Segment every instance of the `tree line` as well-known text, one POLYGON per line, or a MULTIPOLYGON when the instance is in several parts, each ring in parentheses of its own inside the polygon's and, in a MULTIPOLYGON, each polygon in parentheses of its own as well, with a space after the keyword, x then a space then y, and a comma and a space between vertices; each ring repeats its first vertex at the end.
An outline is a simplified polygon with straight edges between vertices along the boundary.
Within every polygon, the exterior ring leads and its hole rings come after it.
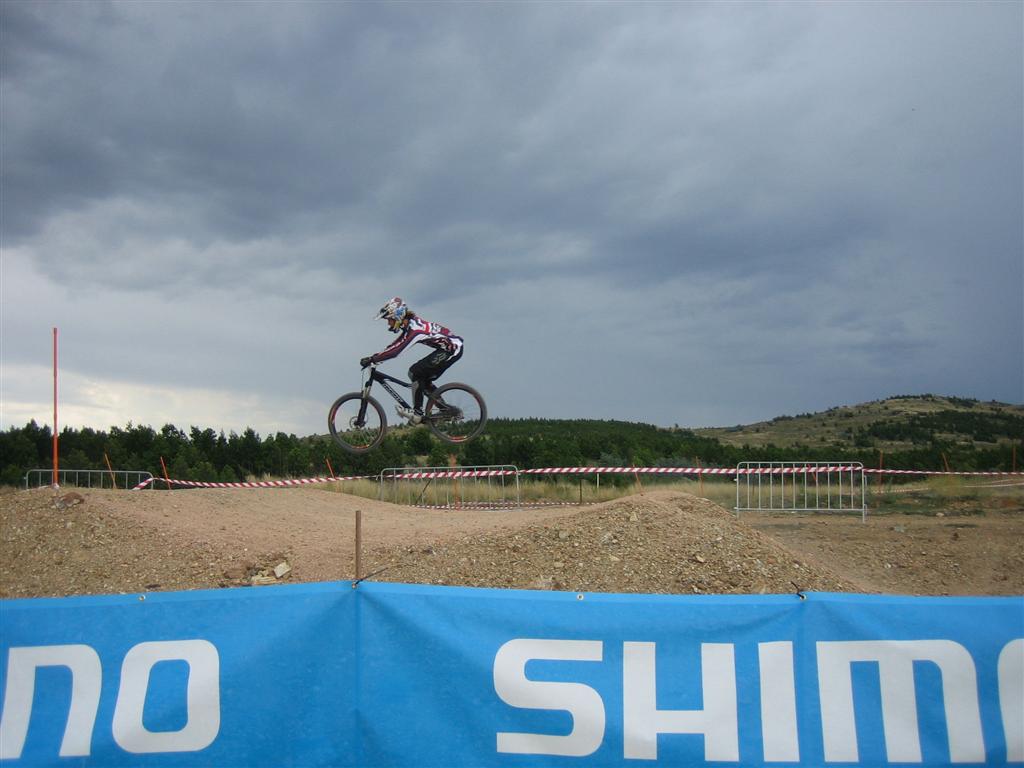
POLYGON ((995 443, 1001 438, 1024 436, 1024 416, 1008 413, 979 413, 968 411, 947 410, 934 413, 912 415, 906 421, 879 421, 857 430, 859 434, 867 437, 925 445, 935 440, 936 435, 953 434, 968 437, 971 441, 981 443, 995 443))
MULTIPOLYGON (((827 447, 730 446, 687 430, 627 422, 599 420, 492 419, 483 436, 456 449, 434 439, 424 427, 392 429, 380 447, 363 456, 352 456, 326 436, 299 437, 281 432, 262 436, 249 427, 240 434, 192 426, 187 432, 169 423, 158 430, 150 426, 131 425, 104 430, 64 428, 59 435, 59 467, 66 469, 107 469, 147 471, 162 478, 164 465, 173 479, 232 483, 249 479, 324 476, 374 475, 386 468, 411 466, 488 465, 514 465, 521 469, 570 466, 732 467, 742 461, 859 461, 869 468, 879 465, 880 452, 859 440, 827 447)), ((1014 459, 1011 445, 941 440, 931 431, 929 439, 907 450, 884 453, 885 468, 926 470, 1008 471, 1014 459)), ((29 469, 52 469, 52 430, 33 421, 22 427, 0 432, 0 484, 19 485, 29 469)))

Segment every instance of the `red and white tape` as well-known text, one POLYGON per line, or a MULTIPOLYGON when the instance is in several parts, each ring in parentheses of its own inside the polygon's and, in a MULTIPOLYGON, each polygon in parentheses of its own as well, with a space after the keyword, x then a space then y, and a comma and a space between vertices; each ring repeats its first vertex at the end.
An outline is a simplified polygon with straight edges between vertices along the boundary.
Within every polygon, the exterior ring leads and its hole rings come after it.
MULTIPOLYGON (((996 477, 1024 477, 1024 472, 975 471, 949 472, 921 470, 875 469, 855 465, 837 464, 776 467, 713 468, 707 467, 563 467, 528 469, 420 471, 386 475, 385 480, 414 480, 484 478, 518 475, 583 475, 600 474, 653 475, 717 475, 721 476, 823 474, 862 472, 866 474, 917 476, 973 476, 996 477)), ((378 479, 377 475, 365 476, 321 477, 281 480, 238 482, 212 482, 151 478, 137 485, 133 490, 139 490, 151 484, 164 482, 188 488, 276 488, 365 479, 378 479)))
POLYGON ((519 475, 581 475, 598 474, 691 475, 712 475, 731 476, 741 474, 791 474, 851 472, 861 468, 849 465, 828 465, 800 467, 728 468, 674 467, 559 467, 516 470, 512 469, 496 470, 447 470, 399 473, 386 475, 384 480, 453 479, 490 477, 519 475))
POLYGON ((366 479, 367 476, 350 476, 348 477, 320 477, 265 481, 231 482, 211 482, 168 479, 152 477, 135 486, 132 490, 140 490, 151 484, 163 483, 168 482, 173 485, 191 488, 235 488, 240 489, 289 487, 351 480, 366 479))
POLYGON ((973 471, 953 472, 918 470, 883 470, 867 468, 856 465, 834 464, 836 465, 819 465, 771 467, 715 468, 687 467, 596 467, 550 468, 520 470, 518 474, 539 474, 543 475, 562 474, 672 474, 695 475, 778 475, 851 472, 861 471, 867 474, 880 474, 928 476, 942 475, 963 476, 1002 476, 1019 477, 1024 476, 1024 472, 973 471))
POLYGON ((909 470, 879 469, 865 468, 863 471, 867 474, 900 475, 929 476, 1002 476, 1015 477, 1024 476, 1024 472, 988 471, 943 471, 909 470))
POLYGON ((491 502, 462 502, 447 504, 411 504, 411 506, 421 509, 444 510, 456 510, 471 511, 475 510, 490 511, 507 509, 512 510, 525 510, 555 507, 578 507, 580 503, 573 501, 527 501, 517 502, 513 501, 491 502))
POLYGON ((660 467, 575 467, 573 468, 546 468, 522 470, 521 474, 537 474, 541 475, 564 474, 694 474, 727 475, 736 474, 737 470, 733 468, 660 467))
POLYGON ((411 472, 382 475, 385 481, 396 479, 454 479, 508 476, 527 473, 532 470, 502 469, 504 470, 444 470, 424 472, 411 472))

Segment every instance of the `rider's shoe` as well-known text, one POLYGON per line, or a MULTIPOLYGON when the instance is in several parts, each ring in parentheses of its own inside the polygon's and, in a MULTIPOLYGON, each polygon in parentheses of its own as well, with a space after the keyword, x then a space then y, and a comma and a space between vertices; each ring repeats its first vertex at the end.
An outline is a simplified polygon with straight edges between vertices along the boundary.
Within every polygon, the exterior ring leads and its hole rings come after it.
POLYGON ((436 412, 439 418, 447 420, 460 419, 462 418, 462 412, 456 406, 450 405, 442 400, 435 401, 436 408, 436 412))
POLYGON ((423 419, 423 414, 421 409, 416 409, 410 410, 397 405, 396 410, 400 417, 408 420, 411 424, 420 424, 423 419))

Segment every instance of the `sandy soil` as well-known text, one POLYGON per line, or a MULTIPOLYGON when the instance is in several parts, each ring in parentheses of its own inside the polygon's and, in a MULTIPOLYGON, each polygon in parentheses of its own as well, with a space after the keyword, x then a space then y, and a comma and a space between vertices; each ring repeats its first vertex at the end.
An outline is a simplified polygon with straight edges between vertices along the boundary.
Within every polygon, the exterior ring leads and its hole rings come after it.
POLYGON ((869 515, 866 524, 857 516, 734 515, 709 501, 675 491, 654 491, 596 505, 495 511, 431 510, 402 507, 317 488, 284 489, 145 491, 0 490, 0 598, 196 589, 304 581, 348 580, 355 576, 356 511, 361 511, 361 576, 390 581, 580 591, 675 593, 775 593, 802 590, 945 595, 1018 595, 1024 593, 1024 509, 1017 507, 982 515, 869 515))

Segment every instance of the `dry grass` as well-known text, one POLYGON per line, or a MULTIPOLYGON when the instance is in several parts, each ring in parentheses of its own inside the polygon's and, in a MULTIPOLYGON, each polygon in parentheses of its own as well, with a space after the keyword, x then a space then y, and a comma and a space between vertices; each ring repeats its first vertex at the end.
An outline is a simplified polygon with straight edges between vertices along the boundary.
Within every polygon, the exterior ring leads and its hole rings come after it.
MULTIPOLYGON (((517 500, 522 504, 590 504, 604 502, 646 491, 680 491, 707 499, 731 512, 736 508, 736 484, 731 477, 706 477, 702 479, 646 477, 635 478, 586 476, 539 477, 522 475, 517 485, 515 478, 490 478, 451 480, 444 479, 400 481, 382 486, 375 480, 344 481, 323 486, 324 490, 405 505, 446 506, 514 506, 517 500)), ((899 482, 888 478, 881 484, 869 475, 866 486, 866 502, 870 514, 982 514, 988 512, 1024 512, 1024 483, 1005 481, 989 481, 983 478, 936 476, 921 481, 899 482)))

